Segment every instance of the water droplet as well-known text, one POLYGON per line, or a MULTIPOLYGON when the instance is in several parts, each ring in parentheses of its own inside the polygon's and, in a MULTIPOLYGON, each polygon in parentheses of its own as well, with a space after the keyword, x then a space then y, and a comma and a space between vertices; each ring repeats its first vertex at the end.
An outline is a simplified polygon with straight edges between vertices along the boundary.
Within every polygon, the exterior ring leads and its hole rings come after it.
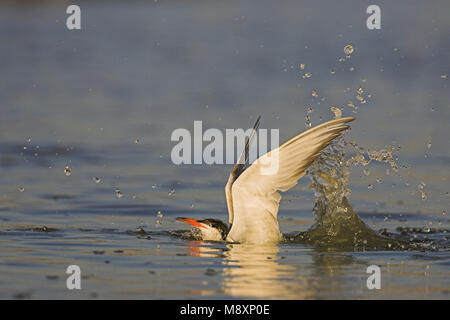
POLYGON ((441 74, 441 79, 446 79, 447 78, 447 74, 441 74))
POLYGON ((425 190, 424 192, 424 188, 426 185, 422 180, 417 187, 420 194, 421 194, 421 198, 423 201, 427 200, 427 196, 425 190))
POLYGON ((432 144, 430 139, 427 143, 427 149, 430 149, 432 145, 432 144))
POLYGON ((168 193, 169 196, 171 196, 175 194, 175 190, 173 189, 171 189, 168 193))
POLYGON ((378 177, 377 176, 376 180, 378 183, 382 183, 382 179, 378 177))
POLYGON ((302 77, 303 79, 307 79, 311 77, 313 75, 309 72, 307 73, 305 73, 302 77))
POLYGON ((342 111, 338 108, 334 106, 333 106, 330 108, 331 110, 334 114, 334 118, 337 119, 342 117, 342 111))
POLYGON ((369 176, 371 172, 369 169, 364 169, 363 172, 366 176, 369 176))
POLYGON ((355 69, 355 67, 351 66, 349 69, 349 71, 353 72, 355 69))
POLYGON ((308 114, 305 118, 306 120, 305 125, 307 129, 311 128, 312 126, 309 115, 308 114))
POLYGON ((373 189, 373 185, 371 184, 369 184, 368 187, 368 189, 373 189))
POLYGON ((307 113, 312 113, 314 111, 312 107, 310 107, 307 109, 307 113))
POLYGON ((157 213, 157 217, 160 218, 164 217, 163 216, 163 213, 159 210, 157 213))
POLYGON ((351 55, 354 51, 354 49, 352 45, 346 45, 344 48, 344 53, 347 55, 351 55))
POLYGON ((424 201, 427 200, 427 196, 425 190, 424 192, 424 188, 426 185, 422 180, 418 186, 417 185, 418 190, 421 195, 421 199, 424 201))
POLYGON ((446 210, 443 210, 442 213, 442 215, 446 215, 447 214, 446 210))
POLYGON ((357 113, 358 108, 352 101, 348 101, 347 106, 353 109, 352 111, 353 113, 357 113))
POLYGON ((19 191, 22 192, 26 191, 25 190, 25 188, 23 187, 19 187, 19 191))
POLYGON ((140 143, 140 139, 136 138, 138 139, 135 139, 135 143, 137 144, 140 143))
POLYGON ((333 69, 331 69, 330 72, 330 74, 335 74, 335 70, 333 69))
POLYGON ((300 64, 300 69, 303 70, 305 69, 305 64, 300 64))
POLYGON ((123 197, 123 193, 117 188, 115 190, 115 194, 118 199, 119 197, 119 199, 123 197))
POLYGON ((318 91, 316 90, 312 90, 312 96, 314 97, 318 97, 318 91))
POLYGON ((161 225, 161 221, 160 220, 156 220, 156 225, 158 225, 156 226, 161 225))
POLYGON ((101 181, 101 179, 97 177, 93 177, 92 180, 96 183, 100 183, 101 181))
POLYGON ((155 185, 154 183, 151 187, 153 188, 151 189, 156 189, 157 187, 156 183, 155 185))
POLYGON ((67 165, 64 169, 64 173, 66 176, 70 176, 72 172, 71 173, 71 168, 68 166, 67 165))

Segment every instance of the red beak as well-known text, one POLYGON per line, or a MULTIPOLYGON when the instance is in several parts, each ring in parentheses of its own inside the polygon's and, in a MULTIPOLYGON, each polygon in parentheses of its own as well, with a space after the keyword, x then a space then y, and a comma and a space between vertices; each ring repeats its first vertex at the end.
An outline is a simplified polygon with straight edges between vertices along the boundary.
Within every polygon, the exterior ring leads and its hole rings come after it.
POLYGON ((196 227, 201 228, 206 228, 206 227, 195 219, 185 218, 181 217, 177 217, 176 220, 187 223, 196 227))

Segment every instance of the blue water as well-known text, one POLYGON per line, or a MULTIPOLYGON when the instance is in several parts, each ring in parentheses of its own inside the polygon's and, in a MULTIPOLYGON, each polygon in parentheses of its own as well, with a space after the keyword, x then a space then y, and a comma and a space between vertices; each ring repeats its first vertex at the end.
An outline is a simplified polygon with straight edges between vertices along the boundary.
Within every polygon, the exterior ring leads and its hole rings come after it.
MULTIPOLYGON (((228 1, 224 2, 140 1, 81 1, 82 31, 68 31, 65 26, 66 4, 50 1, 44 4, 4 2, 0 3, 0 113, 0 298, 286 298, 290 299, 339 298, 429 298, 448 299, 450 291, 448 241, 450 143, 448 138, 450 53, 449 2, 379 2, 382 12, 382 30, 371 31, 365 27, 367 2, 228 1), (389 232, 401 234, 399 227, 415 227, 424 232, 415 235, 436 241, 435 251, 383 251, 367 252, 337 251, 303 244, 282 244, 270 248, 187 241, 169 232, 187 228, 173 219, 178 216, 227 219, 223 190, 231 165, 174 165, 171 161, 171 132, 178 127, 192 131, 194 120, 202 120, 204 128, 250 128, 258 114, 262 116, 261 128, 279 129, 281 142, 304 130, 307 114, 315 125, 332 118, 331 105, 342 108, 344 116, 357 116, 346 138, 371 151, 395 146, 394 154, 401 169, 395 173, 388 164, 371 163, 368 167, 353 167, 350 177, 351 205, 368 226, 377 231, 386 228, 389 232), (82 290, 66 290, 66 267, 77 263, 82 270, 82 290), (382 266, 382 290, 368 290, 366 267, 373 264, 382 266), (358 104, 354 94, 360 86, 372 97, 358 106, 357 115, 347 105, 348 101, 358 104), (350 43, 355 50, 347 60, 343 48, 350 43), (426 197, 423 201, 418 186, 422 181, 426 197), (71 176, 65 176, 64 167, 70 166, 71 176), (117 198, 115 190, 120 189, 124 197, 117 198), (313 75, 307 79, 301 77, 306 71, 313 75), (318 97, 312 97, 312 90, 318 90, 318 97), (148 233, 136 233, 139 227, 148 233)), ((281 232, 306 231, 313 223, 314 195, 305 176, 296 187, 284 194, 279 213, 281 232)))

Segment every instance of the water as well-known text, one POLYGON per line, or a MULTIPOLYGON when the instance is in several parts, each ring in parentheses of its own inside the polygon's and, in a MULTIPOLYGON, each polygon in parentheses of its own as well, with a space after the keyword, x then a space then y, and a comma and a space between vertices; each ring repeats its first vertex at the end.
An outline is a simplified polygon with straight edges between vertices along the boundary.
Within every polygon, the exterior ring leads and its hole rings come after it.
MULTIPOLYGON (((365 30, 365 5, 355 6, 353 2, 329 3, 329 11, 316 3, 257 1, 212 3, 164 1, 153 3, 134 1, 125 5, 119 2, 81 2, 83 19, 81 32, 65 30, 65 7, 56 1, 43 4, 2 2, 0 6, 1 66, 0 173, 0 298, 193 298, 197 299, 230 298, 306 299, 325 298, 405 299, 427 298, 448 299, 450 290, 449 221, 449 194, 448 83, 450 39, 447 2, 381 4, 383 21, 381 31, 365 30), (331 107, 339 114, 357 117, 342 142, 348 167, 323 157, 311 174, 318 179, 317 169, 338 170, 337 188, 319 192, 310 186, 312 177, 304 176, 296 187, 284 194, 279 213, 280 228, 287 240, 277 246, 255 246, 196 241, 185 236, 190 232, 175 217, 227 219, 223 189, 231 166, 177 166, 170 163, 171 133, 175 128, 193 129, 193 120, 202 120, 205 128, 250 128, 258 114, 262 115, 261 128, 279 128, 282 142, 305 129, 305 118, 313 126, 332 118, 331 107), (82 272, 82 290, 70 291, 65 287, 67 265, 78 264, 82 272), (368 290, 366 268, 375 264, 382 268, 381 290, 368 290), (345 47, 349 44, 353 50, 348 57, 345 47)), ((340 155, 339 143, 327 156, 340 155)), ((320 181, 322 188, 336 185, 320 181)))

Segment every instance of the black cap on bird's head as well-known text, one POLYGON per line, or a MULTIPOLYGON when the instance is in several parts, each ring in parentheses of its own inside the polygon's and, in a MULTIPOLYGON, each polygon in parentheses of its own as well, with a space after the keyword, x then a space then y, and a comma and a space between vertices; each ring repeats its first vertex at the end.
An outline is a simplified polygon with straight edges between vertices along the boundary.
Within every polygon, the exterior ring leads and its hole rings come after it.
POLYGON ((230 229, 227 224, 226 224, 220 220, 211 218, 207 219, 199 220, 189 218, 177 217, 176 220, 187 223, 196 227, 201 231, 204 237, 204 240, 225 240, 230 229))

